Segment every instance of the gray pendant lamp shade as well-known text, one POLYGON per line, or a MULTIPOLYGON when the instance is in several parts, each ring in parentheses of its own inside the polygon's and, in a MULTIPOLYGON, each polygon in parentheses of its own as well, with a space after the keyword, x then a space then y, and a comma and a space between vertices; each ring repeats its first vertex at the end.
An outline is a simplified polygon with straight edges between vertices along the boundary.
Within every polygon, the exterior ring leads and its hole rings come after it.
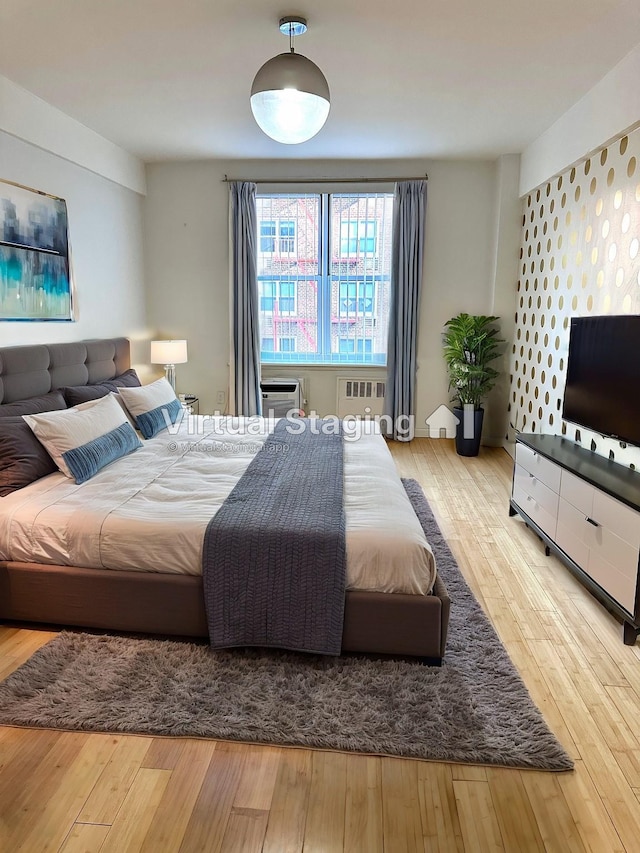
POLYGON ((259 70, 254 79, 251 91, 251 108, 258 126, 273 140, 286 144, 298 144, 315 136, 325 123, 330 110, 330 94, 327 81, 321 70, 311 61, 303 55, 294 53, 292 47, 290 53, 282 53, 267 61, 259 70))

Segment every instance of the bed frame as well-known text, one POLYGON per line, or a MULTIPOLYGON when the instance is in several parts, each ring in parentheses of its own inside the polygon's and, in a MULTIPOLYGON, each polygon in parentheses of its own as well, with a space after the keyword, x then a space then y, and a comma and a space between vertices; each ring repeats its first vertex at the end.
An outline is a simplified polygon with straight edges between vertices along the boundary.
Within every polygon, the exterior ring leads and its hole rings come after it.
MULTIPOLYGON (((208 636, 201 577, 133 571, 119 571, 7 561, 0 561, 0 619, 4 621, 38 623, 161 635, 204 637, 208 636)), ((356 591, 346 591, 342 651, 349 652, 417 656, 437 665, 443 660, 448 625, 450 601, 442 580, 438 576, 432 594, 426 596, 356 591)), ((109 380, 130 367, 130 347, 127 338, 116 338, 73 343, 0 348, 0 406, 46 393, 61 386, 91 384, 109 380)))

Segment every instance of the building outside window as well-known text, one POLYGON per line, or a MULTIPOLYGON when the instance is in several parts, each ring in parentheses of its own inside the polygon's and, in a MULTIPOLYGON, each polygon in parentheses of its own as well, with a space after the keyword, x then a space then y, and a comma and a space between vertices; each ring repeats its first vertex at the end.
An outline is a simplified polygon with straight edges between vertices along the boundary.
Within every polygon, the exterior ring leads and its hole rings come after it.
POLYGON ((258 275, 262 361, 266 363, 295 364, 299 363, 386 365, 387 335, 390 291, 393 197, 392 193, 289 193, 285 194, 260 194, 257 198, 258 226, 258 275))
POLYGON ((361 315, 370 314, 374 311, 375 301, 375 283, 372 281, 351 281, 341 281, 339 287, 339 297, 338 310, 341 315, 361 315))
POLYGON ((295 283, 290 281, 270 280, 259 280, 260 307, 261 314, 270 314, 277 313, 281 315, 294 314, 296 309, 296 288, 295 283))
POLYGON ((291 253, 295 251, 295 221, 281 221, 279 224, 279 247, 281 253, 291 253))
POLYGON ((261 347, 263 351, 272 354, 276 352, 287 353, 295 352, 296 346, 296 339, 293 337, 281 337, 277 339, 277 348, 274 338, 266 338, 262 338, 261 347))
POLYGON ((338 351, 343 354, 352 354, 356 353, 363 354, 370 354, 372 351, 372 341, 368 339, 340 338, 338 340, 338 351))
POLYGON ((376 221, 359 221, 355 222, 341 222, 340 240, 341 252, 342 255, 355 255, 367 253, 371 254, 375 253, 376 243, 376 235, 377 225, 376 221))
POLYGON ((295 252, 295 221, 291 220, 273 221, 275 220, 266 220, 260 222, 259 237, 259 251, 262 253, 271 253, 287 254, 295 252))

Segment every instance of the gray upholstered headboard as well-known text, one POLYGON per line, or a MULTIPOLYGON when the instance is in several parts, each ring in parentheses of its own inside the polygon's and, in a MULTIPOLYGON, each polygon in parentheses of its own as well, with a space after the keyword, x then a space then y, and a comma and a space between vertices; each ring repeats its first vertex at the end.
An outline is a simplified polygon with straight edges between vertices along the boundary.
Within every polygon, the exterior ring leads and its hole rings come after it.
POLYGON ((130 341, 125 338, 112 338, 60 344, 20 346, 0 348, 0 405, 43 394, 60 387, 91 384, 111 379, 130 368, 130 341))

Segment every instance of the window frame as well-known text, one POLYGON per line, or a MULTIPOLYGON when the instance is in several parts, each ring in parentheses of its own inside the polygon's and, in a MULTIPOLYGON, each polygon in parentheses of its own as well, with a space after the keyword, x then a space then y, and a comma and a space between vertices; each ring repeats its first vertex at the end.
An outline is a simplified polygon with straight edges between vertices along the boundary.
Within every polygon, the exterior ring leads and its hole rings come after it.
MULTIPOLYGON (((294 311, 277 312, 277 317, 291 324, 295 344, 301 344, 296 335, 305 335, 316 351, 295 350, 287 352, 261 350, 261 359, 264 364, 293 366, 310 365, 341 368, 348 365, 360 367, 385 367, 387 363, 386 330, 382 344, 379 333, 373 332, 382 310, 382 321, 388 321, 388 311, 383 309, 381 285, 390 286, 389 254, 392 238, 392 227, 393 195, 390 188, 371 192, 364 188, 347 193, 336 188, 335 192, 309 192, 304 190, 279 193, 275 191, 259 193, 259 197, 275 200, 280 196, 290 200, 312 198, 317 201, 317 224, 313 215, 317 246, 317 275, 312 272, 278 278, 273 270, 258 275, 259 288, 264 281, 293 283, 294 311), (375 207, 376 219, 342 219, 342 210, 333 203, 336 197, 357 200, 361 197, 382 198, 384 202, 381 208, 375 207), (370 310, 359 304, 355 310, 341 310, 340 287, 345 283, 356 283, 356 300, 371 300, 370 310), (345 337, 341 325, 355 322, 363 325, 360 336, 356 333, 353 353, 341 353, 331 347, 339 347, 338 340, 345 337), (339 251, 344 225, 348 227, 355 225, 358 242, 355 255, 343 256, 339 251), (315 288, 315 311, 312 318, 306 315, 297 317, 300 304, 307 305, 308 291, 299 293, 304 282, 315 288), (356 257, 364 266, 355 279, 344 269, 344 263, 353 263, 356 257), (374 252, 368 244, 360 251, 362 241, 372 241, 374 252), (366 288, 371 288, 372 296, 359 295, 366 288), (313 343, 304 329, 304 324, 313 336, 313 343), (384 352, 374 352, 374 346, 384 348, 384 352)), ((298 221, 293 217, 276 217, 258 221, 258 229, 261 234, 263 222, 275 223, 276 236, 272 239, 280 241, 280 223, 291 225, 296 237, 286 234, 282 239, 295 239, 295 256, 299 249, 298 221)), ((259 290, 261 338, 264 327, 267 339, 273 339, 274 348, 278 345, 274 331, 276 324, 263 326, 262 318, 268 321, 274 316, 273 310, 261 310, 264 294, 259 290)), ((291 337, 284 329, 277 336, 291 337)), ((271 257, 278 252, 263 252, 271 257)), ((278 303, 281 294, 272 298, 278 303)))

